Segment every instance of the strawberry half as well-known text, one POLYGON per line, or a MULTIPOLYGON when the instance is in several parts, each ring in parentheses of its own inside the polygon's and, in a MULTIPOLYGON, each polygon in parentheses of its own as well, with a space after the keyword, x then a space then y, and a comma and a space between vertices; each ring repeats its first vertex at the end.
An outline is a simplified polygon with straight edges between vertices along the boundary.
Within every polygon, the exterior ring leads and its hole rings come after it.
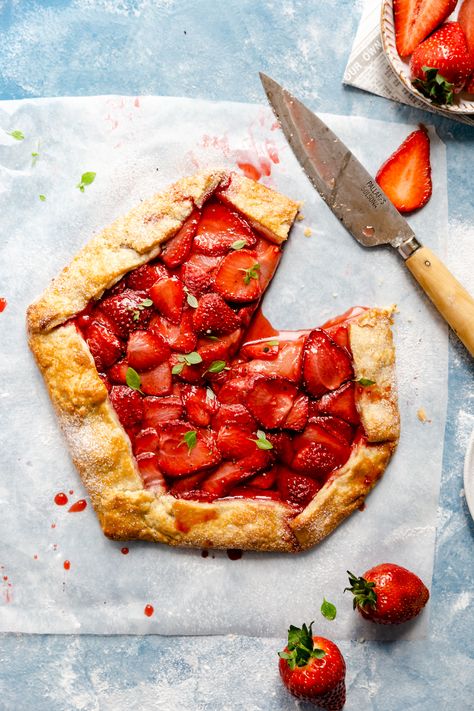
POLYGON ((213 289, 214 285, 215 275, 222 260, 222 257, 215 257, 202 254, 192 254, 190 258, 182 265, 180 272, 180 276, 190 293, 197 297, 213 289))
POLYGON ((161 316, 155 316, 150 323, 149 331, 161 335, 171 348, 171 349, 180 353, 188 353, 193 351, 196 345, 197 339, 193 329, 192 316, 191 309, 187 310, 185 309, 182 314, 179 324, 174 324, 167 319, 161 316))
POLYGON ((87 330, 86 339, 90 350, 96 364, 97 370, 102 371, 111 365, 122 356, 123 346, 119 339, 105 326, 97 321, 93 321, 87 330))
POLYGON ((194 246, 195 250, 211 256, 224 255, 231 249, 234 244, 243 242, 245 247, 253 247, 256 242, 256 237, 246 222, 228 207, 220 202, 216 201, 210 201, 204 206, 194 240, 194 246))
POLYGON ((167 269, 163 265, 157 264, 152 265, 146 264, 135 269, 126 276, 126 284, 130 289, 140 291, 147 291, 158 279, 165 278, 169 276, 167 269))
POLYGON ((218 294, 204 294, 199 300, 198 306, 193 315, 193 324, 195 332, 199 334, 221 335, 230 333, 238 328, 240 324, 240 320, 238 316, 218 294))
POLYGON ((262 292, 260 281, 260 265, 257 252, 245 249, 228 254, 223 260, 216 274, 214 285, 216 290, 226 299, 237 303, 253 301, 259 298, 262 292))
POLYGON ((110 381, 115 384, 126 384, 126 378, 127 372, 129 365, 125 358, 116 363, 108 370, 107 375, 110 381))
POLYGON ((169 277, 158 280, 154 283, 149 290, 149 294, 155 306, 161 314, 174 323, 178 323, 180 319, 183 308, 185 295, 182 283, 177 277, 169 277))
POLYGON ((250 411, 261 425, 266 428, 272 429, 284 426, 285 421, 290 412, 298 394, 298 390, 294 384, 289 381, 276 376, 272 378, 261 378, 257 380, 245 398, 246 405, 250 411))
POLYGON ((174 269, 181 265, 186 260, 190 253, 192 246, 194 237, 200 217, 199 211, 195 209, 184 223, 180 230, 164 246, 160 256, 165 265, 170 269, 174 269))
POLYGON ((278 489, 283 500, 289 503, 304 508, 314 497, 321 488, 319 484, 311 477, 295 472, 290 469, 283 466, 275 467, 277 473, 278 489))
POLYGON ((431 197, 432 191, 430 156, 430 142, 426 129, 423 127, 411 133, 399 147, 380 168, 376 176, 376 181, 400 213, 409 213, 424 206, 431 197))
POLYGON ((198 351, 202 358, 204 364, 208 366, 214 361, 222 360, 228 362, 236 352, 242 335, 242 330, 239 328, 229 334, 211 338, 204 336, 199 338, 196 350, 198 351))
POLYGON ((165 424, 160 429, 160 442, 158 452, 158 465, 165 475, 173 477, 178 477, 211 467, 219 463, 221 456, 216 444, 215 434, 209 430, 196 428, 190 423, 177 421, 165 424), (189 433, 195 433, 190 440, 189 433))
POLYGON ((256 431, 256 421, 244 405, 240 404, 221 404, 217 412, 212 419, 212 426, 216 431, 227 424, 238 425, 251 431, 256 431))
POLYGON ((351 448, 345 441, 317 423, 309 423, 302 434, 296 436, 293 440, 293 446, 295 453, 292 463, 292 467, 295 471, 318 477, 324 476, 333 470, 342 466, 350 456, 351 448))
POLYGON ((411 54, 422 41, 449 16, 456 6, 457 0, 416 0, 394 0, 393 7, 397 50, 401 57, 405 57, 411 54))
POLYGON ((131 333, 127 346, 127 360, 129 366, 140 371, 154 368, 168 359, 171 354, 171 350, 169 346, 161 335, 147 331, 138 330, 131 333))
POLYGON ((142 400, 138 392, 126 386, 117 385, 112 387, 109 393, 109 398, 122 425, 126 428, 130 427, 141 422, 143 415, 143 407, 142 400))
POLYGON ((152 489, 158 492, 164 492, 166 489, 166 483, 163 475, 158 466, 156 453, 144 452, 146 453, 137 454, 136 459, 138 466, 145 488, 152 489))
POLYGON ((337 417, 331 416, 321 416, 317 417, 311 417, 310 422, 319 425, 328 431, 330 434, 339 439, 344 443, 350 445, 354 438, 354 429, 349 423, 337 417))
POLYGON ((351 360, 347 352, 335 343, 323 329, 315 329, 308 336, 304 347, 303 364, 303 381, 308 392, 315 397, 319 397, 328 391, 336 390, 344 382, 354 377, 351 360))
POLYGON ((156 429, 152 427, 147 427, 140 430, 133 440, 133 451, 135 455, 146 453, 155 453, 159 443, 159 435, 156 429))
POLYGON ((318 400, 312 401, 310 405, 310 416, 323 415, 332 415, 341 418, 350 424, 357 425, 359 422, 359 415, 356 407, 355 398, 355 386, 353 382, 348 382, 343 385, 337 390, 325 394, 318 400))
POLYGON ((210 425, 211 419, 218 407, 217 399, 208 396, 208 388, 203 386, 187 385, 182 386, 182 399, 185 409, 187 420, 198 426, 205 427, 210 425))
POLYGON ((224 459, 238 459, 253 454, 256 449, 255 439, 257 435, 245 427, 233 424, 225 424, 218 430, 217 437, 217 444, 224 459))
POLYGON ((466 37, 460 24, 456 22, 447 22, 414 50, 410 62, 411 78, 415 87, 435 104, 453 104, 454 94, 462 90, 471 74, 473 69, 466 37))
POLYGON ((101 305, 101 309, 110 319, 113 324, 115 333, 120 337, 127 338, 131 331, 139 329, 146 329, 152 315, 152 311, 147 300, 147 296, 146 292, 137 292, 130 289, 126 289, 119 294, 104 299, 101 305))
POLYGON ((143 426, 148 428, 150 427, 155 428, 172 421, 181 419, 183 412, 183 406, 180 398, 173 395, 168 397, 145 397, 142 402, 144 411, 143 420, 143 426))
POLYGON ((225 496, 240 482, 250 478, 251 476, 264 469, 270 464, 272 458, 270 452, 263 450, 257 449, 254 453, 235 462, 225 462, 220 465, 217 470, 206 479, 201 486, 203 490, 217 497, 225 496))
POLYGON ((309 410, 309 401, 307 396, 300 392, 295 399, 291 408, 284 421, 283 427, 286 429, 299 431, 303 430, 307 423, 309 410))
POLYGON ((171 394, 172 390, 172 379, 171 368, 168 362, 163 362, 151 370, 140 374, 141 389, 145 394, 150 395, 162 396, 171 394))
POLYGON ((280 341, 277 347, 278 351, 275 358, 269 359, 256 359, 249 361, 246 365, 246 372, 270 376, 275 375, 285 378, 293 382, 298 383, 301 377, 301 370, 305 340, 301 338, 293 341, 280 341))

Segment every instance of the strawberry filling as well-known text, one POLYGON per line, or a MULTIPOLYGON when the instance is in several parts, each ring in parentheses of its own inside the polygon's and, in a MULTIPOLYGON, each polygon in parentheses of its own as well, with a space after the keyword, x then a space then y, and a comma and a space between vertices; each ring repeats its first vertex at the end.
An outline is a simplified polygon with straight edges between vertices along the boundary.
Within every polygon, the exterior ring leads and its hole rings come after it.
POLYGON ((73 320, 88 345, 117 416, 131 440, 132 448, 145 487, 181 498, 208 502, 227 497, 282 502, 299 512, 316 496, 323 485, 349 459, 352 448, 364 439, 356 404, 357 399, 347 325, 364 311, 358 307, 312 331, 275 332, 256 310, 262 295, 272 277, 282 253, 280 248, 258 233, 238 214, 213 196, 201 210, 195 210, 176 235, 169 240, 156 260, 133 270, 73 320), (253 339, 242 344, 246 330, 253 339))

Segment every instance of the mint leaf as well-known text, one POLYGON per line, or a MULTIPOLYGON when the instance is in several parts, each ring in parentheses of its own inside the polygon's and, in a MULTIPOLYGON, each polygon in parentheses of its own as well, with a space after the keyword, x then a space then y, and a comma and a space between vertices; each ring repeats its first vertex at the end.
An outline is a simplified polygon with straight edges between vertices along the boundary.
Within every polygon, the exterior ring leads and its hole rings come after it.
POLYGON ((247 245, 247 241, 244 239, 239 239, 241 240, 236 240, 231 246, 232 249, 238 251, 242 249, 247 245))
POLYGON ((22 131, 18 130, 14 130, 10 132, 8 132, 8 136, 9 135, 16 140, 20 141, 24 140, 25 137, 22 131))
POLYGON ((355 380, 355 382, 364 387, 368 387, 376 384, 375 381, 365 378, 361 378, 357 380, 355 380))
POLYGON ((44 202, 45 200, 46 202, 46 196, 44 194, 40 194, 39 197, 40 201, 44 202))
POLYGON ((251 279, 258 279, 258 274, 260 270, 260 265, 257 261, 256 263, 247 269, 241 269, 244 273, 243 281, 245 285, 249 284, 251 279))
POLYGON ((190 293, 188 288, 184 285, 184 290, 186 294, 186 299, 189 306, 193 308, 197 308, 198 306, 198 301, 196 297, 192 294, 190 293))
POLYGON ((323 602, 321 606, 320 610, 323 616, 327 619, 331 621, 336 618, 337 611, 335 605, 323 598, 323 602))
POLYGON ((186 364, 189 365, 193 365, 198 364, 202 362, 202 359, 201 355, 197 352, 191 352, 189 353, 179 357, 179 360, 183 359, 186 364))
POLYGON ((33 167, 35 166, 37 161, 40 156, 39 150, 40 148, 40 141, 38 141, 36 151, 32 152, 31 155, 32 158, 31 165, 33 167))
POLYGON ((189 454, 197 444, 197 430, 192 430, 184 433, 183 438, 180 444, 186 444, 188 448, 188 452, 189 454))
POLYGON ((184 361, 179 363, 173 366, 172 370, 172 374, 175 375, 177 375, 181 373, 185 365, 184 361))
POLYGON ((220 360, 215 360, 217 361, 213 361, 209 367, 206 372, 212 373, 216 373, 216 374, 221 372, 225 369, 229 369, 227 365, 226 361, 220 360))
POLYGON ((264 431, 258 429, 257 434, 257 439, 250 440, 256 444, 259 449, 264 450, 269 450, 273 449, 272 443, 267 439, 264 431))
POLYGON ((82 192, 84 192, 85 186, 87 186, 93 183, 97 174, 94 172, 87 172, 82 174, 80 182, 75 186, 82 192))
POLYGON ((139 374, 132 367, 128 367, 126 374, 126 382, 129 387, 140 392, 142 392, 140 388, 141 386, 141 380, 139 374))
POLYGON ((216 396, 212 388, 208 387, 206 389, 206 401, 211 402, 214 400, 215 400, 216 396))
POLYGON ((147 298, 143 300, 141 304, 142 307, 149 307, 153 305, 153 301, 149 298, 147 298))

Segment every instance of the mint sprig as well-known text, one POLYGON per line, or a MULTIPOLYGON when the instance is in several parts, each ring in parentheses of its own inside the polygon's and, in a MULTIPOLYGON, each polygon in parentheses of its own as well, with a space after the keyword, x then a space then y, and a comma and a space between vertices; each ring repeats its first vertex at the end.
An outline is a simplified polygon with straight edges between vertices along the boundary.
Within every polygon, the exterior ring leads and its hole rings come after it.
POLYGON ((260 264, 257 262, 250 267, 246 269, 239 269, 244 272, 243 280, 245 285, 249 285, 252 278, 253 279, 259 279, 260 264))
POLYGON ((86 172, 82 174, 80 182, 75 186, 78 188, 83 194, 86 186, 91 185, 94 181, 96 176, 96 172, 86 172))
POLYGON ((144 310, 146 308, 153 306, 153 301, 149 298, 145 298, 137 307, 136 309, 132 309, 132 316, 134 321, 138 321, 140 317, 140 312, 144 310))
POLYGON ((194 351, 187 354, 182 354, 178 356, 178 363, 173 366, 172 370, 172 374, 176 375, 181 373, 185 366, 186 365, 190 366, 198 364, 202 362, 202 358, 200 354, 194 351))
POLYGON ((265 432, 261 430, 257 430, 257 438, 250 440, 255 443, 259 449, 264 450, 269 450, 273 449, 273 445, 267 438, 265 432))
POLYGON ((300 629, 291 625, 288 631, 288 641, 287 646, 288 652, 284 651, 278 653, 279 657, 286 660, 291 671, 297 667, 302 667, 307 665, 312 658, 321 659, 327 654, 323 649, 315 647, 313 639, 312 628, 313 622, 308 626, 304 623, 300 629))

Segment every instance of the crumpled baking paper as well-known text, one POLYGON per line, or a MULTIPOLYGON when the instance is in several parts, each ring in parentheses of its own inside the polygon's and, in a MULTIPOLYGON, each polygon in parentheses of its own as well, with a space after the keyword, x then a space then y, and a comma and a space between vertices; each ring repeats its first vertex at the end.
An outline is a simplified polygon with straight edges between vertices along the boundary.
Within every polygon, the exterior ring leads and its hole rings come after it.
MULTIPOLYGON (((433 562, 437 501, 442 457, 447 390, 447 329, 394 252, 385 248, 366 250, 353 241, 313 189, 292 154, 268 107, 171 98, 110 96, 0 102, 0 211, 1 231, 0 296, 7 299, 7 308, 1 314, 0 449, 0 631, 47 633, 156 633, 182 635, 230 633, 282 637, 288 625, 316 619, 317 631, 333 638, 416 638, 425 635, 430 611, 394 632, 366 622, 352 612, 349 594, 343 595, 348 569, 359 575, 378 562, 392 561, 411 568, 430 584, 433 562), (354 514, 319 546, 303 554, 289 555, 245 552, 240 560, 230 560, 225 551, 202 553, 139 542, 112 542, 103 537, 90 503, 83 512, 68 513, 69 505, 87 497, 61 435, 42 380, 27 346, 24 322, 26 307, 92 235, 143 199, 179 177, 208 166, 239 167, 262 175, 262 181, 303 202, 304 220, 295 224, 276 277, 264 299, 264 314, 279 328, 305 328, 316 326, 353 305, 399 305, 395 324, 402 431, 399 447, 382 480, 368 499, 365 510, 354 514), (330 623, 318 613, 324 596, 338 606, 337 619, 330 623), (84 172, 96 172, 95 181, 82 192, 76 187, 84 172), (60 507, 53 501, 57 492, 65 492, 70 503, 60 507), (23 132, 23 141, 7 135, 14 130, 23 132), (145 605, 153 606, 153 615, 144 615, 145 605), (423 408, 429 421, 417 419, 423 408)), ((353 117, 328 115, 322 117, 373 173, 414 127, 353 117)), ((409 219, 420 240, 445 258, 447 227, 447 189, 444 145, 430 130, 434 193, 428 205, 409 219)))

